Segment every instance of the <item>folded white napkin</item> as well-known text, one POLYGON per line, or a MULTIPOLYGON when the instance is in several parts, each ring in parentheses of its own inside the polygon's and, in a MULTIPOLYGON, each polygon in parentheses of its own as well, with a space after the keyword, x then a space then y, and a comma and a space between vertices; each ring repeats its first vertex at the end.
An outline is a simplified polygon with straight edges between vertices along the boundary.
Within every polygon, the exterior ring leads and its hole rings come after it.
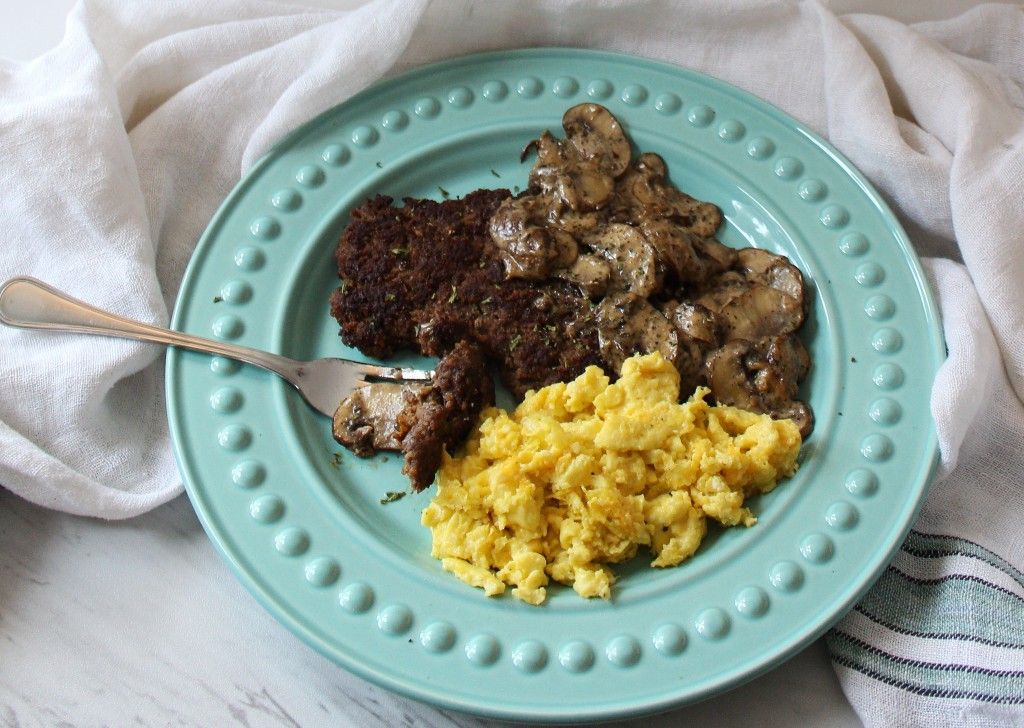
MULTIPOLYGON (((720 77, 771 101, 828 137, 870 177, 896 209, 926 261, 941 304, 950 356, 937 378, 931 404, 944 455, 941 472, 913 534, 878 586, 829 636, 840 682, 868 725, 1003 725, 1024 723, 1024 553, 1018 522, 1024 514, 1024 338, 1024 13, 1014 5, 988 5, 949 21, 910 26, 873 16, 836 16, 816 4, 761 2, 545 2, 489 3, 380 0, 350 14, 266 3, 221 3, 169 0, 155 5, 88 0, 74 9, 62 45, 33 62, 0 64, 0 206, 4 240, 0 250, 0 279, 29 273, 102 307, 145 321, 166 324, 188 256, 216 207, 246 169, 284 133, 384 76, 451 55, 513 46, 558 45, 613 49, 670 61, 720 77)), ((161 350, 149 345, 0 328, 0 483, 32 501, 74 513, 119 519, 143 512, 181 493, 164 419, 161 350)))

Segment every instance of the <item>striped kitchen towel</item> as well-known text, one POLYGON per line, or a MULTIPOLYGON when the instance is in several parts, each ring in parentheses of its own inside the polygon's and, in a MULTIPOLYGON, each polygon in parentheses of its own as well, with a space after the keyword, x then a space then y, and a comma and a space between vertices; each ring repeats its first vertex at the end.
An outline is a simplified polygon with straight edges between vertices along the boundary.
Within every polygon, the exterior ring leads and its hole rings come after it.
POLYGON ((936 279, 950 356, 939 375, 931 403, 945 459, 917 523, 876 585, 826 637, 836 672, 851 702, 866 726, 967 726, 983 728, 1024 725, 1024 452, 1024 407, 1012 388, 1000 348, 967 276, 955 265, 933 260, 928 271, 936 279), (947 393, 958 385, 970 395, 950 398, 947 393))
POLYGON ((1024 8, 993 3, 946 21, 905 25, 877 16, 845 15, 839 23, 825 23, 826 89, 843 89, 828 95, 830 138, 883 189, 905 221, 918 250, 937 257, 924 261, 939 303, 949 355, 933 385, 931 408, 943 458, 919 518, 897 555, 874 587, 826 637, 837 674, 849 700, 866 726, 1024 726, 1024 354, 1024 41, 1024 8), (956 249, 942 253, 943 239, 956 241, 956 249))
POLYGON ((898 555, 871 591, 842 623, 827 635, 834 662, 847 680, 855 684, 865 677, 919 696, 947 701, 975 701, 996 705, 1024 705, 1024 618, 1024 574, 996 553, 970 540, 953 536, 915 532, 911 532, 898 555))

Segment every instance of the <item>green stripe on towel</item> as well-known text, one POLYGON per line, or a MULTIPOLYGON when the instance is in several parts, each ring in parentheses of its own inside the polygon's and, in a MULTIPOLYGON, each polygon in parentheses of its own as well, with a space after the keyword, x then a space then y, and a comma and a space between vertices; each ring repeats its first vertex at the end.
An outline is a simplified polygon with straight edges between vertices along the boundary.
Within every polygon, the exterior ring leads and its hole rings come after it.
MULTIPOLYGON (((897 633, 914 637, 970 642, 998 648, 1024 649, 1024 644, 1017 642, 1003 642, 984 637, 966 633, 962 623, 950 627, 951 631, 920 632, 920 625, 916 623, 909 627, 902 626, 893 622, 888 621, 885 617, 871 613, 858 604, 853 610, 858 612, 877 624, 897 633)), ((1024 660, 1024 653, 1021 658, 1024 660)))
POLYGON ((953 637, 1003 647, 1024 647, 1024 621, 1020 617, 1024 604, 1021 597, 998 586, 968 575, 957 575, 935 580, 915 579, 890 566, 858 605, 857 610, 873 620, 898 632, 915 636, 937 638, 953 637))
POLYGON ((833 629, 825 636, 834 661, 885 683, 916 694, 933 697, 968 699, 991 703, 1024 704, 1024 671, 997 671, 969 665, 932 663, 890 654, 838 629, 833 629))
POLYGON ((1008 575, 1024 587, 1024 573, 993 552, 978 544, 966 539, 938 534, 927 534, 911 530, 901 549, 914 556, 925 558, 938 558, 957 555, 977 559, 1008 575))

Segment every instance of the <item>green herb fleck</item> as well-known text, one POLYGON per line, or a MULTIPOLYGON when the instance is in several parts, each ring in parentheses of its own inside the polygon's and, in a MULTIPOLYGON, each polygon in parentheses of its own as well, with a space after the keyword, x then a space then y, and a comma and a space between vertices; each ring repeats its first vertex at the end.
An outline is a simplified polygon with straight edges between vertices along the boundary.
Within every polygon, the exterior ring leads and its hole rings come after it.
POLYGON ((396 299, 396 295, 393 293, 388 292, 385 296, 385 300, 388 301, 393 301, 396 299))
POLYGON ((486 265, 486 260, 483 259, 479 261, 478 266, 479 269, 483 269, 486 265))
POLYGON ((501 176, 497 171, 492 168, 493 169, 490 169, 491 174, 497 178, 500 178, 501 176))
POLYGON ((341 284, 337 289, 338 295, 344 295, 347 289, 348 285, 347 280, 343 280, 341 284))
POLYGON ((521 342, 522 338, 520 334, 516 334, 512 339, 509 345, 509 353, 514 352, 521 342))
POLYGON ((375 166, 380 169, 384 168, 382 162, 378 160, 378 161, 375 162, 375 166))
POLYGON ((338 452, 333 452, 330 465, 336 469, 340 467, 342 463, 342 453, 338 452))
POLYGON ((401 491, 387 491, 385 496, 379 500, 382 505, 392 503, 399 500, 405 496, 407 492, 401 491))
POLYGON ((554 325, 547 325, 546 327, 549 333, 553 336, 555 335, 557 331, 557 327, 554 325))
POLYGON ((444 199, 448 199, 450 198, 450 194, 447 190, 440 186, 438 186, 438 189, 440 193, 444 199))
POLYGON ((456 286, 452 284, 451 289, 451 293, 449 297, 447 303, 451 304, 455 302, 457 297, 456 286))
POLYGON ((488 296, 483 300, 481 301, 481 305, 486 305, 492 301, 493 297, 492 296, 488 296))
POLYGON ((218 295, 218 296, 213 297, 213 303, 219 303, 223 301, 223 297, 218 295))
POLYGON ((410 251, 406 248, 400 247, 392 248, 390 252, 394 255, 401 257, 408 256, 410 251))

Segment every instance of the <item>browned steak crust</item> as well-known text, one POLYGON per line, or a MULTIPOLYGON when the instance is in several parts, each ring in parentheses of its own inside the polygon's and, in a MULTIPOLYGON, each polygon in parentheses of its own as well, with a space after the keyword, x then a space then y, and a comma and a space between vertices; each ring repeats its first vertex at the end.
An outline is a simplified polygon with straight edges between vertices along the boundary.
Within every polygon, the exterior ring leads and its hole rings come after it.
POLYGON ((424 387, 414 394, 407 394, 407 404, 397 419, 397 430, 405 460, 402 472, 409 477, 414 491, 421 491, 430 485, 440 465, 444 449, 454 450, 464 439, 475 424, 482 409, 494 404, 494 384, 488 371, 484 355, 478 346, 462 340, 439 362, 431 385, 424 387))
POLYGON ((405 207, 392 207, 393 198, 377 196, 354 210, 335 253, 342 285, 331 298, 331 313, 340 322, 343 341, 369 355, 384 358, 401 349, 416 349, 416 312, 437 296, 448 296, 452 285, 478 264, 488 237, 488 221, 497 205, 510 194, 507 190, 480 190, 469 195, 463 200, 439 203, 431 200, 405 199, 405 207))
POLYGON ((412 349, 431 356, 442 356, 463 339, 477 344, 498 369, 501 379, 517 398, 529 389, 575 378, 590 364, 600 364, 596 330, 588 315, 570 331, 570 322, 580 318, 578 311, 589 308, 589 301, 570 283, 505 280, 503 267, 489 242, 488 222, 497 206, 510 195, 509 190, 478 190, 457 201, 404 200, 404 207, 392 207, 393 199, 380 195, 354 210, 337 248, 336 257, 342 284, 331 298, 331 313, 340 323, 342 340, 371 356, 386 357, 401 349, 412 349))

